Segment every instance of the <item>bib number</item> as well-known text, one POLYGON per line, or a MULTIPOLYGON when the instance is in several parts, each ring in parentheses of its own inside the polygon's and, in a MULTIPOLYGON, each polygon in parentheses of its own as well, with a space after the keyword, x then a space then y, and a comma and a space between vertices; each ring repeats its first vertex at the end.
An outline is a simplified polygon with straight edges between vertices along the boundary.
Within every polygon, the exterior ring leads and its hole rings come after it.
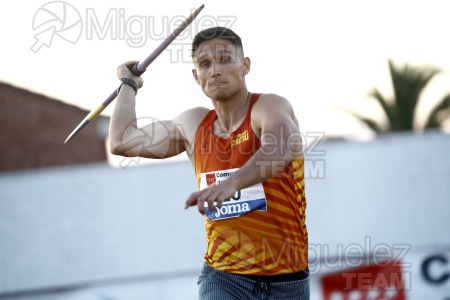
MULTIPOLYGON (((205 210, 207 217, 211 220, 217 220, 238 217, 254 210, 267 211, 267 203, 262 183, 259 183, 238 191, 235 194, 232 198, 226 199, 224 201, 221 208, 217 208, 213 211, 209 210, 205 202, 205 210)), ((200 190, 204 189, 208 187, 217 185, 229 178, 237 169, 227 169, 229 170, 224 170, 206 173, 201 173, 200 186, 200 190)))

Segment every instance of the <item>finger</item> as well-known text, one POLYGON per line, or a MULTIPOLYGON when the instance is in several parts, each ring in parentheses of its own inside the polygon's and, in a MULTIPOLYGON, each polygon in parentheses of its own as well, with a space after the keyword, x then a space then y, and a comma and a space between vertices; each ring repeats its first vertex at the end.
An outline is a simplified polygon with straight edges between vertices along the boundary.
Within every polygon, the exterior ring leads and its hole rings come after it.
POLYGON ((208 205, 208 209, 211 211, 214 211, 216 209, 214 201, 215 203, 215 200, 213 199, 208 199, 207 201, 208 205))
POLYGON ((223 201, 222 199, 218 199, 220 200, 216 200, 216 208, 220 208, 219 209, 222 207, 223 201))
POLYGON ((197 199, 197 207, 199 212, 203 215, 205 214, 205 212, 204 201, 200 200, 201 199, 197 199))
POLYGON ((185 209, 187 209, 192 206, 195 206, 197 203, 197 196, 196 198, 195 194, 191 194, 185 202, 185 209))
POLYGON ((139 61, 133 60, 134 61, 129 61, 125 63, 125 64, 130 71, 131 71, 135 64, 136 65, 138 62, 139 64, 139 61))
POLYGON ((117 75, 119 78, 126 77, 128 78, 132 76, 132 74, 130 70, 129 70, 127 66, 123 65, 122 65, 118 67, 117 71, 117 75))

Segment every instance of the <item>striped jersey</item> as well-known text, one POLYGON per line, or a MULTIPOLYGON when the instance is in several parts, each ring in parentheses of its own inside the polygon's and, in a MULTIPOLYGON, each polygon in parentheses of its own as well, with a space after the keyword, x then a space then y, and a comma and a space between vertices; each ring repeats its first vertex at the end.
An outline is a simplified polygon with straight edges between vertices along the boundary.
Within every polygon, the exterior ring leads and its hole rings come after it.
MULTIPOLYGON (((206 252, 204 258, 205 262, 215 269, 231 273, 253 275, 274 275, 298 272, 307 268, 308 238, 305 217, 306 203, 304 177, 304 158, 293 161, 285 167, 283 173, 265 181, 239 191, 231 198, 224 201, 222 207, 210 212, 205 206, 206 252)), ((215 135, 213 131, 213 125, 217 117, 215 110, 211 110, 202 121, 197 130, 194 143, 194 166, 199 190, 221 183, 247 162, 250 157, 260 148, 261 144, 251 127, 251 110, 261 94, 253 94, 247 114, 239 128, 226 138, 215 135)))

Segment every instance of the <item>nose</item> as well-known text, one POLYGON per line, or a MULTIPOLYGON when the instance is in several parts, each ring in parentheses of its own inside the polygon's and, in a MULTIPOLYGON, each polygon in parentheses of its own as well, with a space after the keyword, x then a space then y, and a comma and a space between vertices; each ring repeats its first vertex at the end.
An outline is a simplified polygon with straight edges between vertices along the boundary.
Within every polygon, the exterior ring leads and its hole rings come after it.
POLYGON ((216 63, 218 62, 213 62, 211 66, 211 77, 215 78, 216 77, 221 75, 221 71, 220 64, 216 63))

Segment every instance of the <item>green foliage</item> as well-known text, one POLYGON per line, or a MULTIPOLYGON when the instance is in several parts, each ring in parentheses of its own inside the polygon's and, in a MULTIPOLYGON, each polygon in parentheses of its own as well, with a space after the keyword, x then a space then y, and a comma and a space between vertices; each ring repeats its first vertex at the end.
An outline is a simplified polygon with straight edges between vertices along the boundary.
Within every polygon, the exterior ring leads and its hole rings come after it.
MULTIPOLYGON (((390 59, 389 61, 389 69, 391 77, 394 94, 393 99, 388 99, 381 94, 379 90, 375 88, 370 92, 369 96, 373 97, 380 105, 388 120, 387 128, 383 128, 379 122, 361 115, 355 112, 348 111, 354 116, 361 121, 378 134, 402 131, 410 131, 414 130, 414 119, 416 114, 416 110, 423 90, 435 75, 439 74, 441 70, 430 67, 425 67, 419 68, 406 65, 402 67, 396 67, 390 59)), ((425 129, 440 128, 442 124, 450 115, 450 94, 435 105, 427 118, 425 125, 425 129)))

